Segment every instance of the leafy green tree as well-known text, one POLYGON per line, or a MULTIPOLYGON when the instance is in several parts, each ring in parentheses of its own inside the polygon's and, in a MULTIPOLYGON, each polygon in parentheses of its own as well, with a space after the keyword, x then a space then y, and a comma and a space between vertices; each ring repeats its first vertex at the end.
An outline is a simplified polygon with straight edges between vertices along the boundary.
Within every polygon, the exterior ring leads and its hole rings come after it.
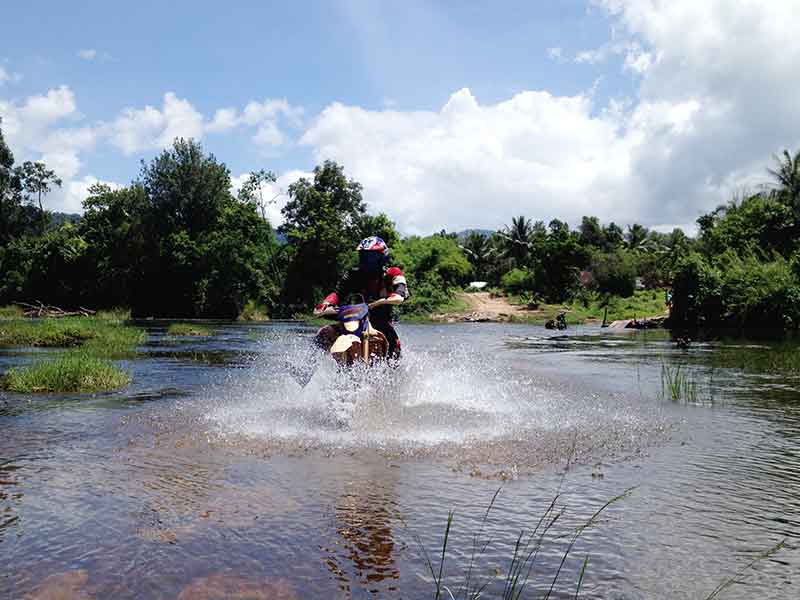
POLYGON ((21 181, 24 194, 27 201, 32 204, 35 198, 38 205, 41 222, 41 230, 44 231, 47 221, 46 213, 43 207, 42 198, 51 192, 53 186, 61 187, 62 179, 58 178, 53 170, 47 169, 46 165, 42 162, 36 162, 26 161, 18 169, 18 175, 21 181))
POLYGON ((395 224, 386 214, 382 213, 375 216, 367 214, 361 216, 357 219, 358 237, 361 239, 372 236, 377 236, 383 239, 391 249, 395 247, 400 240, 395 224))
MULTIPOLYGON (((0 127, 0 249, 6 246, 12 241, 20 236, 36 233, 36 226, 37 216, 33 207, 24 204, 23 187, 19 169, 14 167, 14 156, 10 149, 7 145, 0 127)), ((0 126, 3 124, 0 117, 0 126)))
POLYGON ((301 309, 311 305, 334 287, 341 276, 346 265, 353 263, 352 254, 361 234, 366 210, 362 195, 362 185, 345 176, 343 167, 332 161, 326 161, 323 165, 315 167, 313 182, 303 178, 291 185, 288 191, 290 199, 282 210, 284 223, 279 229, 286 237, 291 249, 290 263, 283 291, 283 303, 292 307, 301 309))
POLYGON ((597 291, 605 295, 612 296, 631 297, 635 291, 636 267, 633 257, 626 251, 618 250, 610 253, 597 253, 592 258, 590 268, 593 276, 594 286, 597 291))
POLYGON ((624 241, 624 234, 622 229, 612 221, 609 225, 604 228, 604 236, 606 243, 605 250, 612 250, 622 245, 624 241))
POLYGON ((598 248, 604 248, 606 244, 606 238, 605 233, 597 217, 583 216, 580 228, 580 240, 583 245, 598 248))
POLYGON ((146 292, 140 288, 144 282, 145 260, 153 258, 152 246, 155 240, 146 236, 144 220, 148 207, 148 198, 143 186, 137 184, 115 190, 104 184, 95 184, 88 189, 89 195, 83 204, 85 211, 79 226, 81 234, 88 244, 87 253, 91 270, 90 283, 92 305, 112 307, 131 305, 132 299, 146 292))

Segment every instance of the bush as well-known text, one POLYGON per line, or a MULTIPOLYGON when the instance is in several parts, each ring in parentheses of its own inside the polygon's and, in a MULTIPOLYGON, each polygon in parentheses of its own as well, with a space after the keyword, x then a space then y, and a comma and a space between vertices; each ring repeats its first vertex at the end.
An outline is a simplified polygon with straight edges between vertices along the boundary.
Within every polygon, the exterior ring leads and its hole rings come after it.
POLYGON ((593 287, 601 293, 625 297, 631 297, 635 291, 636 275, 636 266, 632 256, 622 251, 608 253, 597 253, 592 259, 590 268, 592 272, 594 282, 593 287))
POLYGON ((525 269, 514 268, 502 276, 501 281, 501 286, 506 293, 518 295, 528 292, 535 289, 535 278, 533 273, 525 269))

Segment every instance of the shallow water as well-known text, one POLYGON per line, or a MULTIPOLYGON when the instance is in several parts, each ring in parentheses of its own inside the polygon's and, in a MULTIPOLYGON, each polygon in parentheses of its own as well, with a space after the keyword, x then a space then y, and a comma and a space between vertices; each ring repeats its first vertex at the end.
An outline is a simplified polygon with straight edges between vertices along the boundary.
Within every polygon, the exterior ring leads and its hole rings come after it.
MULTIPOLYGON (((589 326, 556 333, 523 325, 400 326, 405 352, 401 366, 343 375, 307 349, 312 329, 294 324, 248 325, 219 323, 214 338, 169 338, 163 324, 148 325, 149 340, 138 359, 127 362, 135 382, 123 392, 90 396, 0 397, 0 598, 45 598, 55 590, 73 598, 417 598, 435 595, 424 552, 437 564, 449 510, 454 510, 443 581, 457 596, 475 547, 492 540, 474 562, 472 581, 489 584, 487 597, 499 596, 520 529, 532 530, 558 494, 555 509, 565 511, 545 535, 524 597, 541 597, 551 586, 573 532, 609 500, 634 487, 628 496, 610 505, 577 540, 556 581, 552 597, 573 597, 584 558, 590 556, 580 593, 585 598, 702 598, 764 551, 785 538, 789 547, 749 568, 746 580, 725 590, 724 598, 783 598, 799 596, 800 486, 800 403, 796 378, 749 374, 713 366, 720 348, 742 352, 771 352, 770 344, 695 344, 687 351, 677 350, 661 332, 609 333, 589 326), (662 395, 661 371, 663 364, 683 364, 697 383, 692 401, 674 401, 662 395), (497 489, 501 490, 484 523, 487 510, 497 489)), ((0 370, 31 360, 35 353, 0 350, 0 370)))

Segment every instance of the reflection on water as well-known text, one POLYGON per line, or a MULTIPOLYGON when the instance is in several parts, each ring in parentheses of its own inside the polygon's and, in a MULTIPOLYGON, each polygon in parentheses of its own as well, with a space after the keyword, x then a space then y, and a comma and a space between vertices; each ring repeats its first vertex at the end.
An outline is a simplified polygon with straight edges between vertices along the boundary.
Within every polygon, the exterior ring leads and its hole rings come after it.
MULTIPOLYGON (((129 361, 135 383, 125 391, 81 397, 0 397, 0 598, 106 598, 303 598, 428 597, 433 589, 417 539, 433 557, 440 551, 448 510, 456 510, 445 572, 456 583, 469 565, 470 550, 492 495, 502 485, 502 492, 483 533, 493 541, 475 569, 482 581, 494 581, 507 565, 520 529, 533 527, 558 490, 568 511, 557 534, 565 536, 606 501, 633 485, 637 489, 583 536, 557 582, 558 597, 573 597, 582 560, 591 557, 580 596, 587 598, 703 598, 720 582, 785 537, 790 548, 753 566, 746 580, 728 589, 724 598, 800 598, 800 554, 792 549, 800 543, 800 407, 797 378, 732 367, 720 355, 775 352, 769 343, 703 342, 679 351, 661 331, 610 333, 584 327, 554 334, 533 326, 403 327, 406 354, 400 369, 343 376, 323 360, 299 383, 295 366, 302 363, 312 329, 283 324, 264 327, 220 324, 218 338, 177 341, 164 336, 165 324, 155 323, 142 360, 129 361), (698 392, 694 400, 671 401, 661 394, 661 369, 678 363, 695 380, 698 392), (563 483, 560 472, 568 456, 573 463, 563 483)), ((531 597, 544 595, 561 560, 564 538, 556 538, 542 553, 530 587, 531 597)), ((26 353, 0 353, 0 369, 28 360, 26 353)))

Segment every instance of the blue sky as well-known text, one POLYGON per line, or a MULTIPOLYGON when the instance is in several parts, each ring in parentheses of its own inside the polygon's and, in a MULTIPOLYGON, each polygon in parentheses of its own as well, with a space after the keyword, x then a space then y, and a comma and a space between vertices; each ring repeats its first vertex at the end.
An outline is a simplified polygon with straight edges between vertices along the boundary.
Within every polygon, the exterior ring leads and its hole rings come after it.
MULTIPOLYGON (((746 108, 752 98, 741 89, 748 65, 716 64, 715 70, 705 68, 746 36, 766 46, 781 36, 786 13, 749 2, 696 2, 644 0, 560 0, 535 2, 142 2, 121 4, 105 2, 14 4, 4 7, 4 42, 0 54, 0 109, 6 135, 19 160, 42 158, 59 166, 73 186, 50 199, 54 208, 77 208, 89 178, 125 184, 137 174, 139 160, 152 158, 173 132, 194 134, 238 175, 263 166, 283 176, 283 186, 325 158, 337 159, 363 184, 372 209, 384 210, 409 233, 465 226, 497 227, 518 212, 545 219, 560 216, 573 220, 593 209, 618 221, 640 220, 652 225, 691 224, 701 210, 753 179, 771 152, 800 140, 796 119, 779 106, 766 117, 746 108), (756 139, 752 153, 713 151, 714 140, 732 144, 738 139, 756 139), (741 138, 721 130, 720 118, 745 120, 741 138), (754 10, 771 26, 742 31, 752 20, 754 10), (228 124, 211 125, 220 109, 234 110, 228 124), (49 98, 49 116, 34 108, 38 97, 49 98), (498 214, 486 215, 487 204, 503 208, 498 214), (733 104, 719 116, 723 99, 733 104)), ((772 78, 759 76, 767 92, 780 93, 781 69, 772 78)))

